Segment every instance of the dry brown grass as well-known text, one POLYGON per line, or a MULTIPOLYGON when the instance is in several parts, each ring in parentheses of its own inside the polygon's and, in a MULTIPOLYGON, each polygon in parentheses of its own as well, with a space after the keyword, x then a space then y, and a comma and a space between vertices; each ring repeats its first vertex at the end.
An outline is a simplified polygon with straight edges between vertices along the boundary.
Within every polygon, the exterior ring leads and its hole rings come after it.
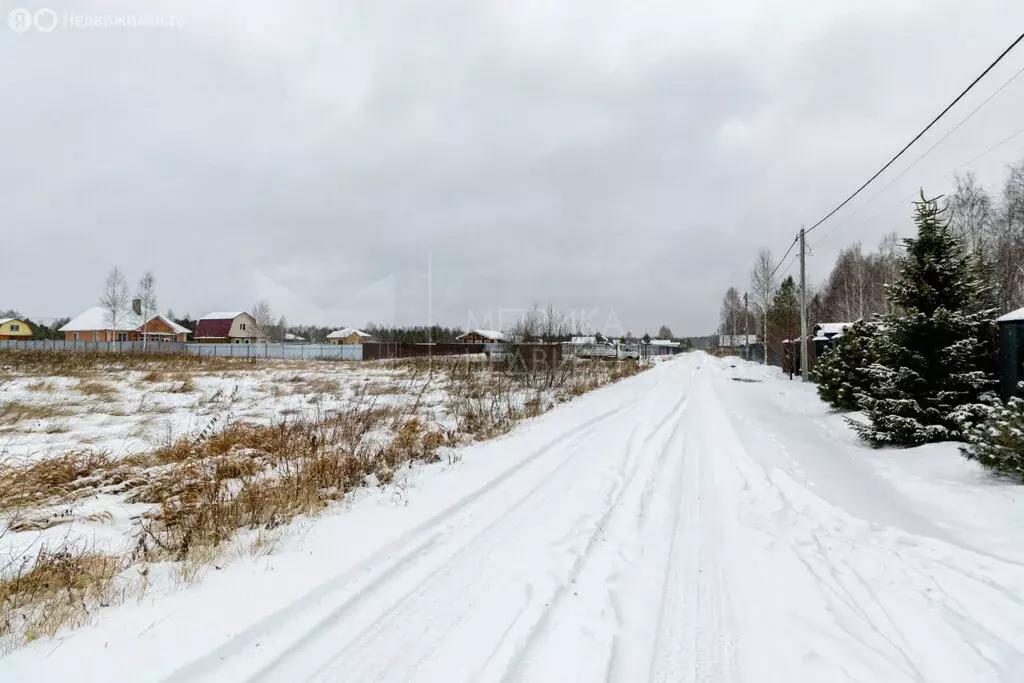
MULTIPOLYGON (((435 359, 431 364, 419 359, 398 365, 411 400, 400 406, 376 404, 376 395, 401 384, 384 380, 360 384, 351 408, 306 419, 287 419, 270 426, 228 421, 229 412, 219 411, 199 434, 180 438, 146 455, 117 460, 102 452, 79 451, 17 467, 0 465, 0 511, 24 511, 22 529, 41 528, 62 522, 59 514, 35 515, 25 510, 68 502, 99 492, 123 493, 128 502, 153 505, 140 525, 135 551, 126 559, 66 548, 53 552, 45 551, 0 583, 0 638, 20 630, 26 639, 52 634, 62 626, 83 623, 92 607, 116 599, 116 577, 133 563, 167 559, 180 562, 180 580, 193 581, 231 545, 239 530, 250 530, 252 552, 267 552, 281 532, 277 529, 299 515, 317 513, 354 489, 375 481, 383 486, 394 483, 402 468, 416 461, 435 461, 441 448, 505 433, 521 419, 538 415, 555 403, 639 371, 636 363, 580 363, 557 372, 555 387, 532 386, 521 376, 487 363, 435 359), (457 429, 445 431, 420 414, 426 395, 443 388, 447 394, 447 413, 456 419, 457 429)), ((179 369, 162 368, 149 381, 182 381, 179 369)), ((335 387, 301 378, 287 385, 331 391, 335 387)))
POLYGON ((0 422, 9 423, 14 423, 24 420, 37 420, 67 417, 73 414, 71 406, 60 403, 35 404, 12 400, 0 403, 0 422))
POLYGON ((169 393, 183 394, 188 393, 195 393, 198 389, 191 375, 179 373, 172 380, 172 386, 166 390, 169 393))
POLYGON ((363 388, 364 393, 369 396, 392 395, 402 394, 408 392, 408 386, 400 381, 385 381, 377 380, 365 384, 363 388))
POLYGON ((116 389, 111 385, 104 382, 94 381, 80 381, 75 388, 79 392, 86 395, 96 397, 106 397, 116 393, 116 389))
POLYGON ((271 530, 299 515, 317 512, 376 475, 380 483, 390 482, 398 469, 414 460, 435 460, 437 449, 447 442, 447 436, 435 428, 427 428, 415 418, 406 421, 385 447, 377 449, 361 442, 368 432, 383 428, 394 416, 387 410, 361 410, 320 420, 287 422, 270 427, 238 423, 200 440, 183 439, 154 454, 156 461, 166 465, 150 482, 130 493, 130 501, 157 503, 161 508, 140 538, 140 550, 146 557, 168 557, 183 562, 195 552, 205 554, 232 538, 239 529, 271 530))
MULTIPOLYGON (((313 375, 311 376, 295 376, 287 381, 291 386, 291 394, 330 395, 336 395, 340 393, 342 389, 341 383, 335 379, 313 375)), ((284 390, 280 390, 282 394, 284 390)))
POLYGON ((0 374, 18 376, 45 376, 90 377, 102 372, 112 371, 169 372, 226 372, 251 370, 255 367, 284 367, 272 359, 252 358, 222 358, 185 354, 127 352, 123 353, 20 350, 0 350, 0 374))
POLYGON ((146 464, 145 456, 115 460, 104 452, 81 450, 33 461, 27 465, 0 464, 0 511, 10 510, 68 502, 96 492, 97 488, 104 486, 115 486, 130 480, 133 473, 146 464))
POLYGON ((81 547, 65 546, 58 550, 52 550, 43 545, 34 558, 26 556, 17 568, 8 568, 0 582, 0 641, 6 650, 42 637, 52 636, 65 627, 82 625, 87 621, 94 607, 109 603, 117 597, 116 579, 126 566, 124 559, 81 547))
POLYGON ((43 380, 37 380, 26 385, 26 390, 34 392, 47 393, 52 393, 57 391, 61 388, 54 383, 43 380))

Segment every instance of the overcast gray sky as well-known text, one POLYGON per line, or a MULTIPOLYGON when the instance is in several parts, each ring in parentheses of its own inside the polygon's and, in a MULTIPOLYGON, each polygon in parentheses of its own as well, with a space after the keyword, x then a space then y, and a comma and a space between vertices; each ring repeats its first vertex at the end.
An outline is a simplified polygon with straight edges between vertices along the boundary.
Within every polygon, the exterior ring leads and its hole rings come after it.
MULTIPOLYGON (((96 302, 107 270, 117 264, 133 282, 148 268, 156 275, 161 306, 180 314, 249 307, 262 297, 293 323, 362 324, 369 320, 415 324, 432 318, 451 325, 498 325, 499 311, 547 303, 585 313, 598 328, 613 323, 637 333, 667 324, 678 334, 703 334, 715 328, 721 295, 730 283, 744 289, 759 245, 781 253, 801 223, 812 223, 876 169, 1024 29, 1024 3, 1014 0, 837 0, 781 1, 433 0, 93 2, 5 0, 4 8, 53 9, 59 22, 52 32, 0 30, 0 305, 37 317, 74 315, 96 302), (74 16, 172 16, 166 28, 73 26, 74 16)), ((838 249, 857 238, 872 248, 884 232, 910 228, 910 197, 919 185, 936 194, 949 188, 951 170, 1024 126, 1024 75, 870 205, 871 189, 822 229, 809 265, 812 281, 824 278, 838 249)), ((898 167, 897 173, 1024 64, 1024 48, 1019 48, 898 167)), ((1023 134, 970 166, 990 186, 1000 183, 1006 163, 1024 157, 1023 134)))

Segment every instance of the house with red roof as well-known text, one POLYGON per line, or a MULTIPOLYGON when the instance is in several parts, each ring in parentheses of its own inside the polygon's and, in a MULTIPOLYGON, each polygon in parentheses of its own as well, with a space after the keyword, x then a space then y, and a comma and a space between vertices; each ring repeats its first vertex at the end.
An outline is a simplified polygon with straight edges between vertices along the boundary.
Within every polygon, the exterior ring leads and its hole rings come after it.
POLYGON ((234 343, 238 344, 265 343, 266 339, 257 322, 250 313, 242 312, 216 312, 207 314, 198 320, 196 329, 193 335, 194 341, 201 343, 234 343))

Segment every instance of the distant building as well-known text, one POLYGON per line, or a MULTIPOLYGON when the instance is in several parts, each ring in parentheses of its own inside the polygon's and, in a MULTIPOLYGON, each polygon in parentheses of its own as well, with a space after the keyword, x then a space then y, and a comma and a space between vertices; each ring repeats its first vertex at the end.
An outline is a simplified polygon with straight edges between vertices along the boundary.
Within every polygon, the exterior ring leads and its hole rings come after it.
POLYGON ((756 334, 740 335, 731 335, 723 334, 719 336, 719 342, 718 346, 721 348, 737 348, 750 346, 758 343, 758 339, 756 334))
POLYGON ((372 335, 355 328, 347 327, 339 330, 333 331, 327 335, 327 340, 328 344, 337 345, 360 344, 374 341, 372 335))
POLYGON ((1024 307, 998 318, 1000 357, 1000 377, 999 386, 1002 397, 1006 400, 1015 395, 1024 395, 1024 349, 1024 307))
POLYGON ((0 340, 24 340, 31 339, 33 335, 31 327, 27 322, 16 318, 2 318, 0 321, 0 340))
POLYGON ((503 333, 495 330, 473 329, 455 338, 459 341, 466 343, 499 343, 504 341, 505 337, 503 333))
POLYGON ((675 341, 655 338, 650 340, 645 346, 644 354, 649 356, 660 355, 672 355, 681 352, 681 343, 675 341))
POLYGON ((812 345, 811 352, 810 367, 813 368, 813 362, 817 358, 829 348, 835 345, 838 340, 853 323, 845 322, 829 322, 816 324, 812 330, 812 345))
POLYGON ((284 336, 284 343, 304 343, 307 341, 304 337, 290 333, 286 333, 284 336))
POLYGON ((116 325, 112 319, 108 310, 99 306, 94 306, 81 313, 58 330, 64 333, 66 341, 112 342, 123 341, 136 341, 140 339, 139 328, 142 324, 141 318, 130 311, 123 312, 117 316, 116 325))
POLYGON ((217 312, 208 314, 199 319, 193 336, 195 341, 201 343, 232 343, 239 344, 264 343, 266 340, 255 318, 247 312, 217 312))
POLYGON ((145 323, 138 328, 140 337, 150 341, 165 342, 187 342, 191 331, 162 315, 156 315, 151 318, 145 323))
POLYGON ((162 315, 154 316, 144 323, 139 316, 128 310, 118 315, 116 327, 112 321, 109 311, 103 307, 98 306, 87 309, 58 330, 65 334, 65 341, 112 342, 141 341, 144 335, 149 341, 182 342, 187 341, 190 331, 162 315))

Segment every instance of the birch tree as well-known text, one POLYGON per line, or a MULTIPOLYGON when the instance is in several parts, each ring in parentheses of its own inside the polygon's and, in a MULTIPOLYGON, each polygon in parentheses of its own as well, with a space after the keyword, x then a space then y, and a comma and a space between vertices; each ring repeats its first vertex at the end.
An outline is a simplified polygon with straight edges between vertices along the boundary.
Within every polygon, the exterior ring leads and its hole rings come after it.
POLYGON ((253 306, 252 315, 256 322, 262 336, 266 337, 268 333, 271 329, 275 322, 273 314, 269 304, 266 300, 260 300, 253 306))
MULTIPOLYGON (((155 279, 151 271, 146 271, 137 284, 135 294, 135 298, 140 301, 141 307, 142 322, 145 324, 151 316, 156 314, 158 303, 155 288, 155 279)), ((148 337, 144 331, 143 336, 144 348, 148 337)))
POLYGON ((115 341, 117 337, 118 325, 125 315, 129 304, 129 293, 125 277, 118 267, 114 267, 107 276, 102 294, 99 300, 99 304, 105 311, 105 321, 114 332, 115 341))
POLYGON ((762 341, 765 350, 763 363, 767 364, 768 334, 768 312, 771 305, 774 292, 777 287, 775 275, 775 266, 770 249, 762 248, 758 253, 751 275, 751 288, 754 293, 755 303, 755 310, 759 309, 762 325, 762 341))
POLYGON ((735 345, 735 337, 741 324, 743 313, 743 307, 741 298, 738 290, 734 287, 729 287, 723 299, 721 311, 721 319, 724 335, 730 335, 731 346, 735 345))

